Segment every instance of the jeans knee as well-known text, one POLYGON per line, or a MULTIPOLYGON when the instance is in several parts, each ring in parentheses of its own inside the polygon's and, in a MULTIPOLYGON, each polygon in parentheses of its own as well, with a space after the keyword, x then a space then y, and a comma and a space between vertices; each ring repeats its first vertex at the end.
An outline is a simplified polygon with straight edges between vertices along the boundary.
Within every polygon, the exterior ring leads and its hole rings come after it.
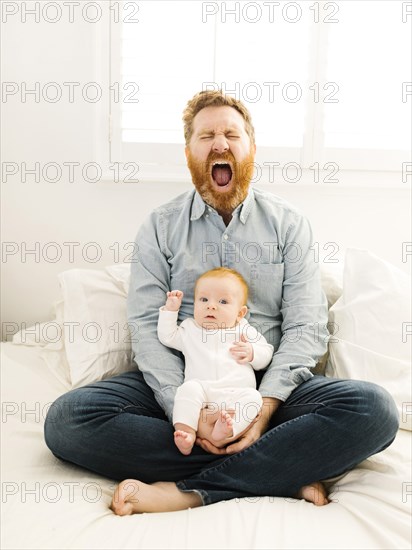
POLYGON ((363 398, 366 408, 366 412, 370 419, 371 424, 378 429, 382 436, 386 436, 391 442, 396 434, 399 427, 399 414, 397 406, 392 396, 386 389, 379 385, 372 383, 364 382, 362 389, 363 398))
POLYGON ((45 419, 44 430, 44 435, 45 441, 50 450, 56 455, 58 455, 59 442, 62 440, 61 435, 62 430, 64 430, 65 423, 62 415, 63 405, 65 401, 65 394, 53 402, 48 411, 45 419))
POLYGON ((71 391, 61 396, 53 402, 48 411, 45 419, 44 430, 44 435, 45 441, 50 450, 57 456, 61 456, 64 448, 70 440, 69 434, 76 422, 76 411, 81 400, 81 387, 79 390, 71 391))

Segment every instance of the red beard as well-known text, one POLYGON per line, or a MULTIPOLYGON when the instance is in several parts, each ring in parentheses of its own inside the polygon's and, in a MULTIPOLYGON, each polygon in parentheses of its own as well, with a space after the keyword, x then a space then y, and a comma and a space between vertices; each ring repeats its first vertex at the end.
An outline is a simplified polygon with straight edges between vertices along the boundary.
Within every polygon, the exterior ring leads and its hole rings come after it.
POLYGON ((245 159, 240 162, 236 162, 231 152, 219 154, 211 152, 206 162, 200 162, 195 159, 189 150, 187 162, 196 189, 205 202, 219 212, 231 213, 239 204, 245 200, 254 171, 254 153, 251 151, 245 159), (214 186, 218 187, 212 176, 212 170, 213 162, 217 160, 230 162, 233 168, 232 175, 227 191, 220 191, 214 186))

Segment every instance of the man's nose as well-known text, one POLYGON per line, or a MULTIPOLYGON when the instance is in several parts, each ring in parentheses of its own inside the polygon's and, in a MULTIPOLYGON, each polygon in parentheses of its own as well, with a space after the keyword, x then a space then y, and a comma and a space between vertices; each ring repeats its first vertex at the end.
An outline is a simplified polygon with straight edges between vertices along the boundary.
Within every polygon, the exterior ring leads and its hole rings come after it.
POLYGON ((213 151, 220 154, 229 150, 229 145, 224 135, 216 135, 214 140, 213 147, 213 151))

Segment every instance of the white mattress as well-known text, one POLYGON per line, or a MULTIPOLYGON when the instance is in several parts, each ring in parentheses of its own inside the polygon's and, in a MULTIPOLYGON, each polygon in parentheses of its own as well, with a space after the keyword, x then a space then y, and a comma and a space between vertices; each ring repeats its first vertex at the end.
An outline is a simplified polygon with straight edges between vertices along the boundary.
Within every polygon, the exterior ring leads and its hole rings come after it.
POLYGON ((43 441, 43 424, 47 405, 69 388, 56 378, 39 356, 40 348, 19 346, 9 343, 2 345, 2 362, 1 366, 3 413, 2 424, 2 549, 95 548, 103 549, 136 548, 246 548, 301 549, 406 549, 411 547, 411 504, 412 500, 411 463, 411 432, 400 430, 396 439, 389 449, 365 461, 354 470, 339 478, 333 486, 333 503, 324 507, 317 507, 304 501, 280 498, 235 499, 200 508, 178 512, 120 517, 114 515, 109 509, 114 482, 58 460, 50 452, 43 441))

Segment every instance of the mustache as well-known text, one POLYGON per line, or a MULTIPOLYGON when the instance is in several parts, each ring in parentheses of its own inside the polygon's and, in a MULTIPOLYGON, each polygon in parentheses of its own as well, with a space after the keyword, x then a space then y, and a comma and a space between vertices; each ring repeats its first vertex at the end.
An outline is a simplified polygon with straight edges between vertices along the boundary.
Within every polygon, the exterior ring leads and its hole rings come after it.
POLYGON ((213 152, 209 153, 206 163, 209 164, 217 160, 222 161, 229 161, 233 163, 234 166, 236 162, 236 161, 232 153, 231 152, 227 152, 220 154, 213 152))
POLYGON ((220 154, 211 151, 205 161, 196 161, 193 159, 190 161, 195 164, 202 173, 206 174, 210 173, 212 165, 215 161, 226 162, 230 163, 235 171, 236 171, 239 164, 231 152, 227 152, 220 154))

